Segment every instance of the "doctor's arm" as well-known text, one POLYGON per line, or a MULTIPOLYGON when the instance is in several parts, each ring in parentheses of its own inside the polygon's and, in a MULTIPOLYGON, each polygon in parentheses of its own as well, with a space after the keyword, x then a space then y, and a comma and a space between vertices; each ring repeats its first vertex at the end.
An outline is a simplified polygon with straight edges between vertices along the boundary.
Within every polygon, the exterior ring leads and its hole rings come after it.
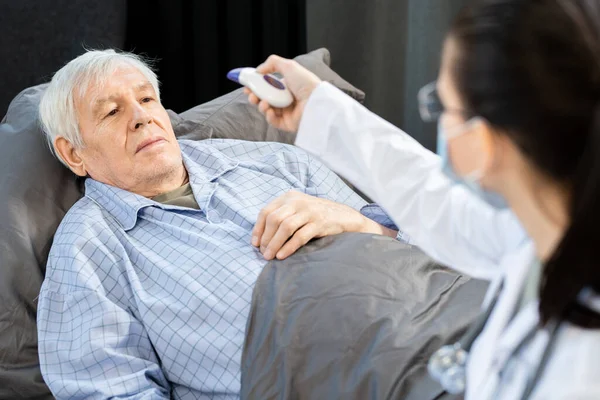
POLYGON ((525 240, 525 234, 512 212, 496 210, 483 201, 460 186, 455 185, 440 172, 440 158, 422 146, 407 134, 376 115, 328 83, 322 82, 313 91, 305 106, 296 141, 297 145, 318 156, 333 169, 342 175, 382 206, 400 229, 411 237, 411 242, 421 248, 439 261, 473 276, 491 280, 497 273, 497 266, 502 256, 525 240))
POLYGON ((374 114, 346 95, 292 60, 272 56, 256 70, 261 73, 281 72, 296 101, 284 109, 275 109, 246 89, 250 102, 255 103, 271 125, 292 132, 298 131, 296 144, 319 157, 336 172, 345 177, 382 207, 401 230, 410 236, 410 241, 441 262, 470 275, 485 279, 493 279, 499 272, 498 265, 503 255, 521 245, 526 239, 526 235, 511 211, 497 211, 462 187, 453 184, 440 172, 440 159, 402 131, 374 114))

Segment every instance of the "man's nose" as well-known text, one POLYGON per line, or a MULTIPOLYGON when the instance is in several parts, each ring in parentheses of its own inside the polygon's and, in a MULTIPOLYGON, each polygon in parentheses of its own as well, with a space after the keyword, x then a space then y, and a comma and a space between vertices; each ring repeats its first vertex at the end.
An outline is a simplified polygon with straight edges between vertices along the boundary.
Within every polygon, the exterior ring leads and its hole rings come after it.
POLYGON ((141 105, 137 105, 134 109, 130 125, 130 129, 134 131, 139 129, 144 126, 153 123, 153 118, 141 105))

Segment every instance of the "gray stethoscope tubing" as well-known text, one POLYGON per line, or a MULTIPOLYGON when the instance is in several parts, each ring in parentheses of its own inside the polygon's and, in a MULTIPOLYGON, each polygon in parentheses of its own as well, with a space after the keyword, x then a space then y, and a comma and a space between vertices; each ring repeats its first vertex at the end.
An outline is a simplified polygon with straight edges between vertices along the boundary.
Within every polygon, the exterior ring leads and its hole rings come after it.
MULTIPOLYGON (((549 339, 545 346, 540 359, 534 372, 531 379, 529 377, 526 387, 520 399, 525 400, 530 397, 541 377, 547 365, 555 343, 558 336, 558 330, 561 324, 561 321, 554 319, 548 323, 547 327, 549 334, 549 339)), ((539 330, 539 326, 534 326, 530 331, 511 352, 501 370, 500 373, 502 376, 503 370, 511 359, 522 350, 525 345, 531 341, 539 330)))
MULTIPOLYGON (((501 283, 486 310, 479 316, 459 341, 452 345, 443 347, 432 355, 428 365, 428 371, 433 378, 440 383, 447 392, 453 394, 458 394, 463 392, 466 385, 465 367, 468 354, 475 340, 483 330, 493 311, 503 287, 503 283, 501 283)), ((553 320, 548 323, 549 337, 539 362, 531 378, 529 378, 521 400, 529 398, 544 371, 557 338, 558 329, 562 322, 558 320, 553 320)), ((500 369, 500 377, 510 360, 530 342, 539 330, 539 326, 535 325, 511 352, 500 369)))

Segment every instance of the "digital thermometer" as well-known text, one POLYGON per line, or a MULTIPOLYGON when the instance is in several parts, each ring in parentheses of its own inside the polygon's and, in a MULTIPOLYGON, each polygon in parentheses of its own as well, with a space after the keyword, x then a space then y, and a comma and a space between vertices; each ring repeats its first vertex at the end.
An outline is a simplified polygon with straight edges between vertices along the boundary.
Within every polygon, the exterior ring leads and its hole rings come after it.
POLYGON ((256 72, 255 68, 238 68, 230 71, 227 75, 227 78, 248 88, 260 99, 268 102, 272 107, 279 108, 285 108, 292 104, 294 98, 283 82, 273 75, 264 75, 256 72))

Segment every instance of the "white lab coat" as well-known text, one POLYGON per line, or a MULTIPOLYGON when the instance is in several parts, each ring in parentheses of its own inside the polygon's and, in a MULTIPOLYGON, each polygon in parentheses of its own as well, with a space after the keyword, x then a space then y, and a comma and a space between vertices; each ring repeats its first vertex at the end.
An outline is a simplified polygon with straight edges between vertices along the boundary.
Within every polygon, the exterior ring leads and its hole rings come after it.
MULTIPOLYGON (((510 321, 526 278, 526 273, 534 258, 533 246, 512 211, 497 211, 459 185, 452 184, 441 172, 439 157, 424 148, 404 132, 380 118, 329 84, 323 82, 312 94, 306 106, 296 141, 297 145, 318 156, 333 169, 345 177, 384 208, 402 231, 410 236, 411 242, 439 261, 473 277, 492 281, 486 301, 490 301, 495 288, 504 279, 503 289, 487 324, 473 346, 467 368, 467 400, 498 399, 518 399, 526 383, 525 378, 536 366, 549 335, 544 331, 539 331, 524 349, 512 359, 511 366, 500 382, 499 372, 511 351, 538 322, 537 302, 533 302, 524 308, 510 321)), ((554 351, 532 395, 532 399, 600 399, 600 330, 583 330, 565 322, 560 328, 554 351)))

